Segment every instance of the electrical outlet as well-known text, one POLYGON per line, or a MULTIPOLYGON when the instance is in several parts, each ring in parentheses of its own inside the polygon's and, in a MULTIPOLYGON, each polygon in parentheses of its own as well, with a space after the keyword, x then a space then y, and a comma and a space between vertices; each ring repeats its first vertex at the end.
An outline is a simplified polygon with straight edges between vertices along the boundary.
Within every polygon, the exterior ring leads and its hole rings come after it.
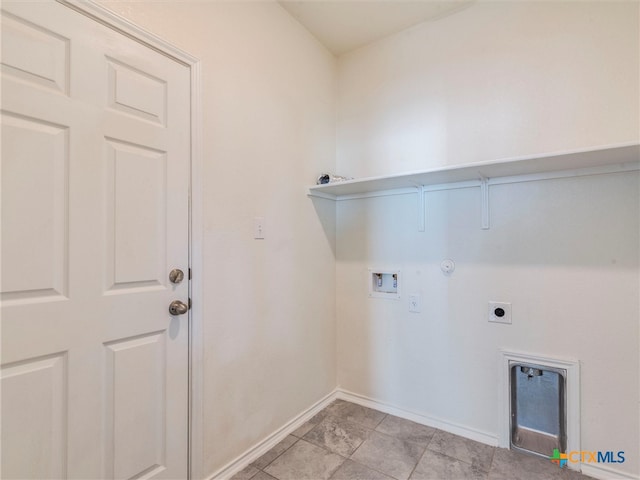
POLYGON ((265 221, 264 217, 255 217, 254 220, 254 239, 265 239, 265 221))
POLYGON ((489 302, 488 319, 489 322, 509 324, 513 323, 512 322, 512 316, 511 303, 501 302, 489 302))
POLYGON ((421 310, 421 299, 419 294, 412 294, 408 296, 409 300, 409 312, 419 313, 421 310))

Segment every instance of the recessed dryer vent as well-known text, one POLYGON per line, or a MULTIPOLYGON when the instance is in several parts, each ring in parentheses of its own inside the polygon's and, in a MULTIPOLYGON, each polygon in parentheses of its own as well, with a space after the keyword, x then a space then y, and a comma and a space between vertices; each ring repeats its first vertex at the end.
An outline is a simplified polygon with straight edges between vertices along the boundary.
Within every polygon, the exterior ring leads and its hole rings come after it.
POLYGON ((394 299, 400 299, 400 270, 395 270, 368 269, 369 296, 372 297, 394 299))
POLYGON ((517 362, 510 362, 510 391, 511 397, 510 406, 511 432, 510 439, 511 448, 549 457, 553 454, 554 448, 565 453, 567 440, 566 401, 566 386, 567 370, 536 364, 517 362))

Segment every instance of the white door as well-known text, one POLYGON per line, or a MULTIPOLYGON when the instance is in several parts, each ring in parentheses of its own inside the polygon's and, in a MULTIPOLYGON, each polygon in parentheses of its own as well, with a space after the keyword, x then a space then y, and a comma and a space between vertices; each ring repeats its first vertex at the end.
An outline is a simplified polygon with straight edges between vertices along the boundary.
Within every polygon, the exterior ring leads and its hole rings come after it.
POLYGON ((171 315, 167 309, 173 300, 188 302, 188 227, 190 144, 190 68, 68 7, 52 1, 2 1, 2 222, 1 247, 2 353, 1 364, 2 478, 185 478, 187 474, 188 402, 188 314, 171 315), (168 280, 171 269, 182 269, 186 278, 176 285, 168 280))

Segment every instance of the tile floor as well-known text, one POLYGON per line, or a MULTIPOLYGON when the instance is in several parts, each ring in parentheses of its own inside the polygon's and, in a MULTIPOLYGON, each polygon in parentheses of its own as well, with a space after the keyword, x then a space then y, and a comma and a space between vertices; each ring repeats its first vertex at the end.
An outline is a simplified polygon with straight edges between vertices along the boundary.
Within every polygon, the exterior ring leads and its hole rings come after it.
POLYGON ((345 401, 337 400, 287 437, 268 452, 234 476, 233 480, 422 480, 586 480, 590 478, 570 470, 560 468, 545 459, 496 448, 345 401))

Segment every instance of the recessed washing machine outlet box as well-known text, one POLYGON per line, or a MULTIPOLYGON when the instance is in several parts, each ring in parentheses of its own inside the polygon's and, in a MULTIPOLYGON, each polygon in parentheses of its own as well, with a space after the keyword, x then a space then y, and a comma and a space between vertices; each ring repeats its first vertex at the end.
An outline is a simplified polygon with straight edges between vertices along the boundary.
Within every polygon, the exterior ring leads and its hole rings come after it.
POLYGON ((512 314, 511 303, 501 302, 489 302, 488 319, 489 322, 508 324, 512 324, 512 314))
POLYGON ((368 279, 369 297, 375 298, 400 299, 400 284, 401 286, 400 270, 378 269, 370 268, 368 271, 368 279))

